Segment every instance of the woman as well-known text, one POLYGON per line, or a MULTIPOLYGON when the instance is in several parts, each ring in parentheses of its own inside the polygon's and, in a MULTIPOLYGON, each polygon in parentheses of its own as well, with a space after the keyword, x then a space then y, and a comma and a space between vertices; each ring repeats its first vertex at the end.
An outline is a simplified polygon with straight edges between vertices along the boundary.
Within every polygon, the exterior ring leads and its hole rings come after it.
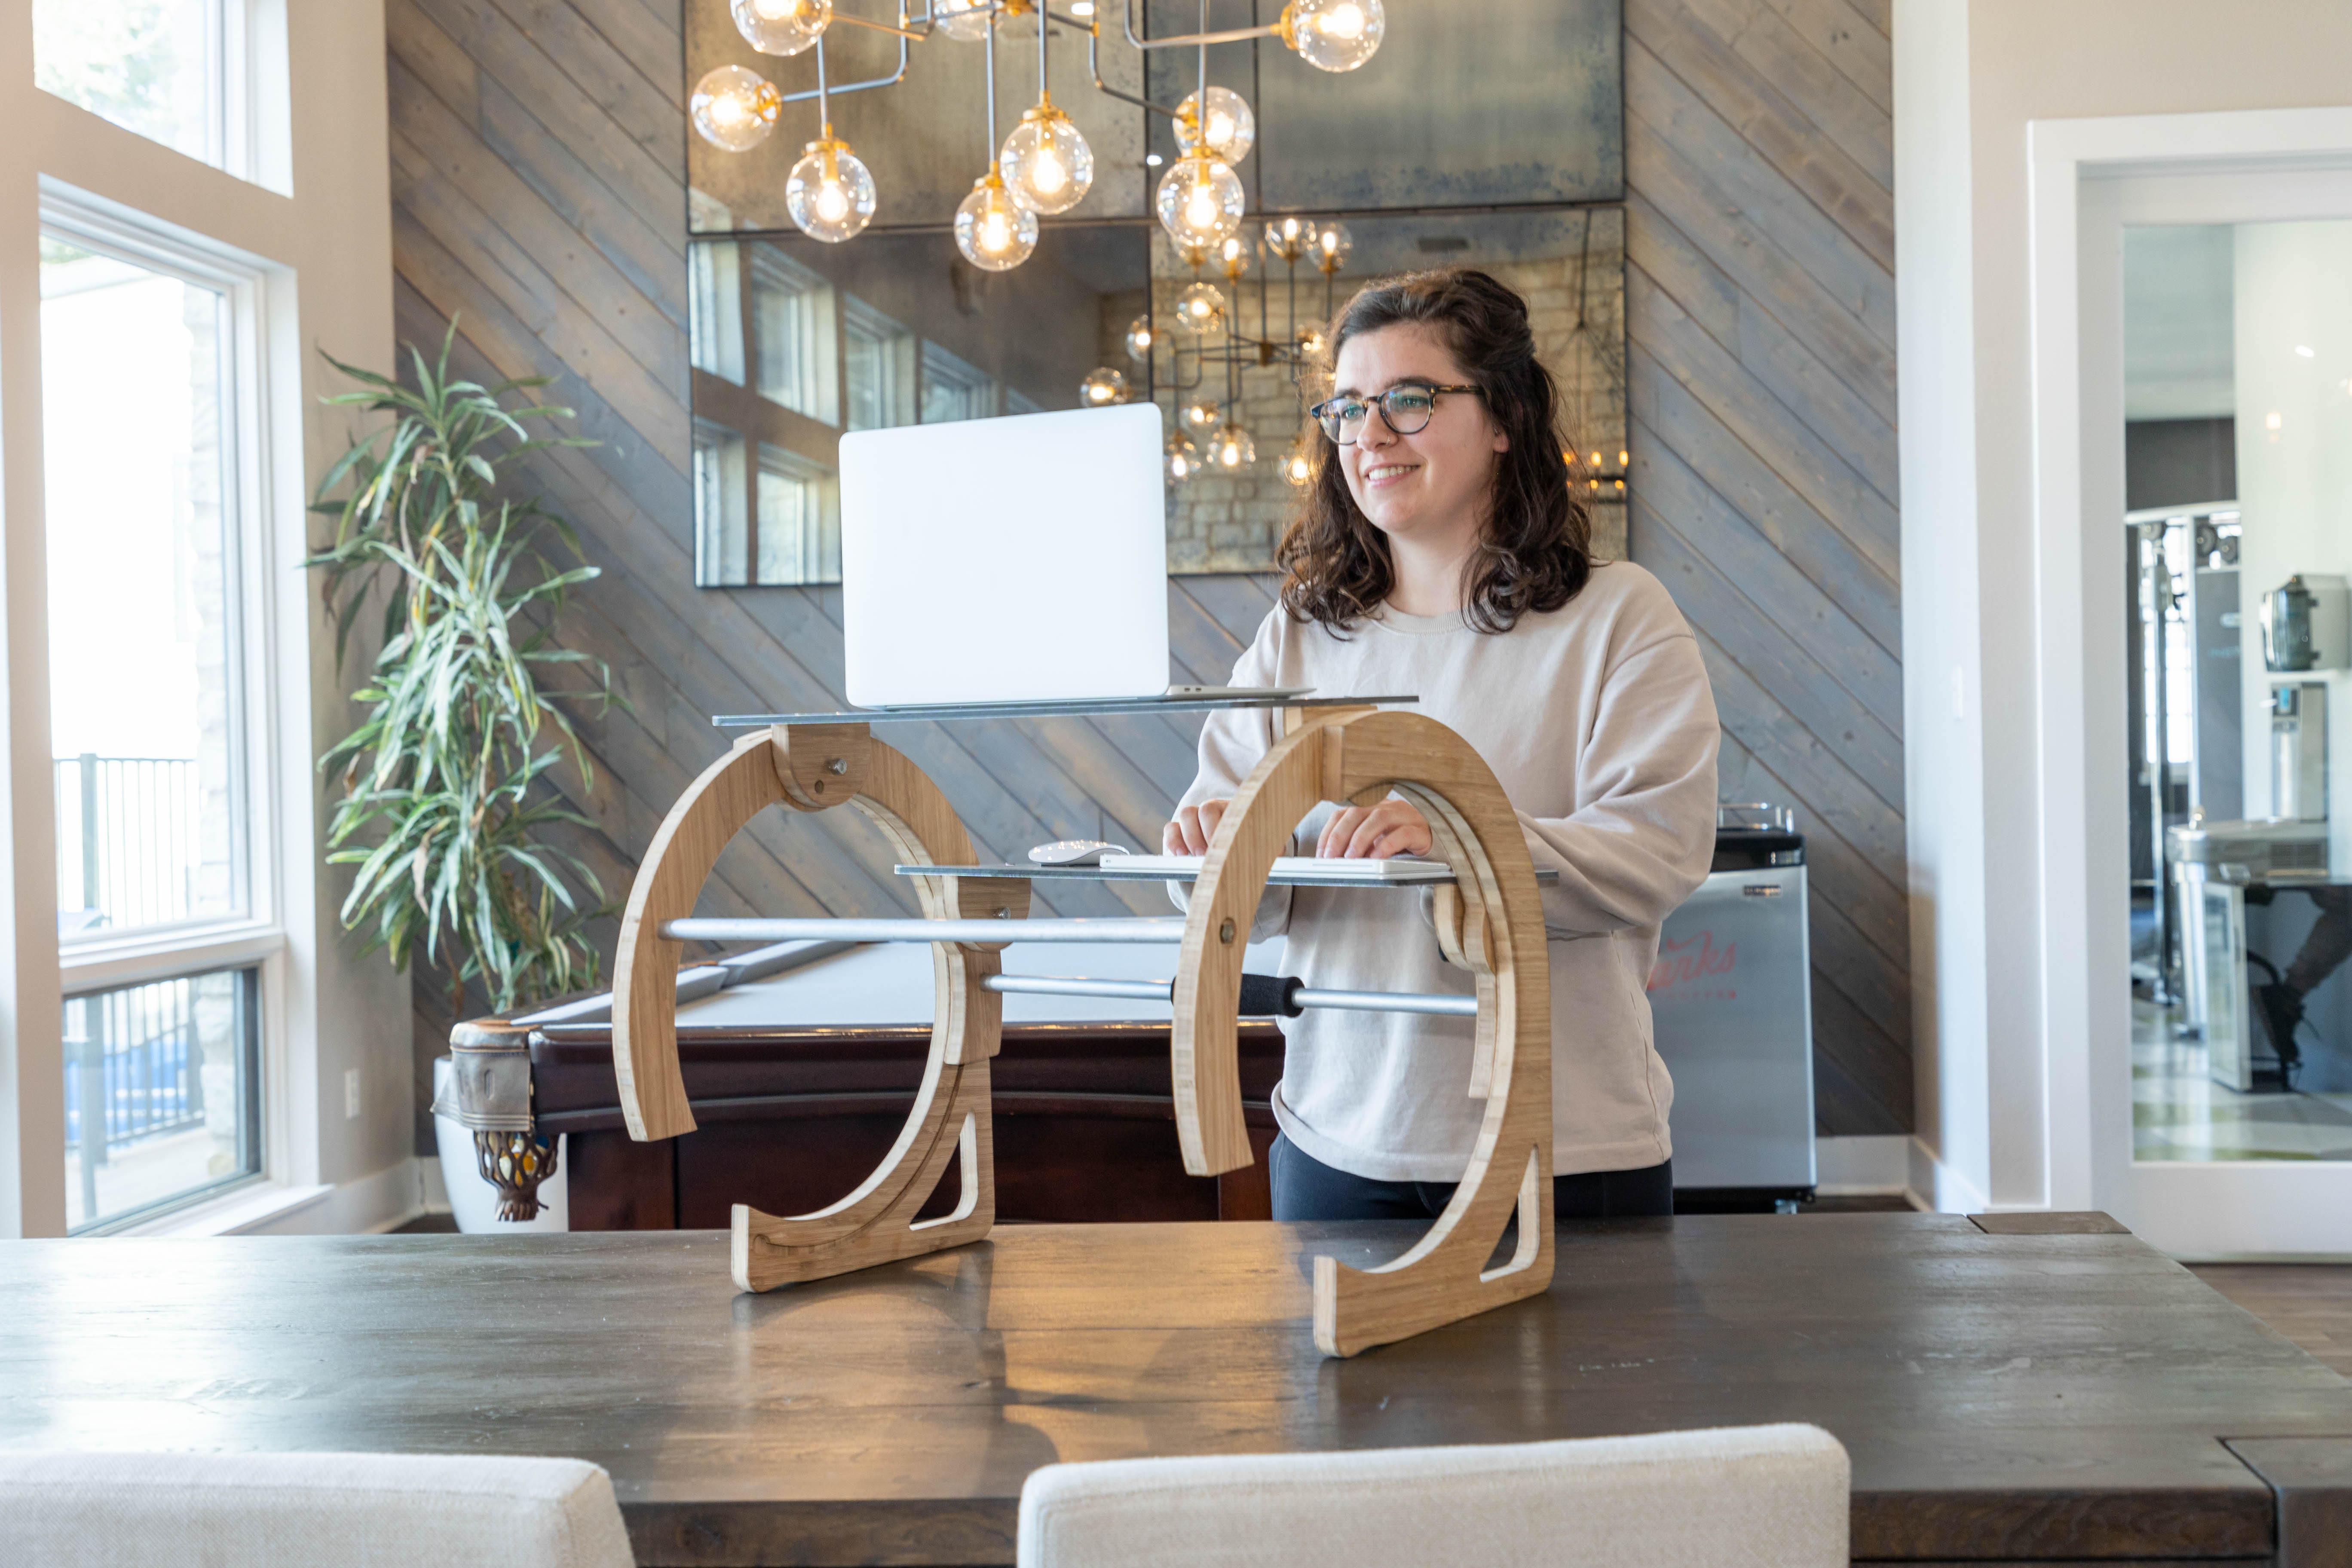
MULTIPOLYGON (((1717 718, 1696 643, 1662 585, 1638 565, 1591 560, 1589 521, 1572 489, 1550 375, 1537 357, 1524 301, 1485 272, 1455 269, 1417 274, 1358 293, 1336 323, 1333 395, 1314 410, 1324 435, 1316 482, 1281 546, 1282 597, 1234 670, 1234 685, 1311 687, 1325 694, 1415 692, 1415 710, 1458 731, 1492 768, 1518 813, 1536 866, 1559 874, 1543 891, 1553 1018, 1556 1211, 1564 1217, 1671 1214, 1670 1079, 1652 1044, 1645 982, 1657 951, 1659 923, 1707 874, 1716 814, 1717 718)), ((1270 1173, 1277 1220, 1436 1216, 1465 1170, 1484 1105, 1467 1097, 1471 1021, 1318 1009, 1289 1024, 1270 1173)), ((1464 992, 1470 980, 1441 958, 1425 894, 1299 888, 1270 890, 1253 936, 1287 935, 1285 968, 1315 987, 1464 992)), ((1232 795, 1276 738, 1265 713, 1217 713, 1202 731, 1199 773, 1163 835, 1168 853, 1203 854, 1232 795)), ((1318 806, 1297 833, 1320 857, 1381 857, 1429 852, 1430 828, 1415 806, 1397 797, 1369 807, 1318 806)))

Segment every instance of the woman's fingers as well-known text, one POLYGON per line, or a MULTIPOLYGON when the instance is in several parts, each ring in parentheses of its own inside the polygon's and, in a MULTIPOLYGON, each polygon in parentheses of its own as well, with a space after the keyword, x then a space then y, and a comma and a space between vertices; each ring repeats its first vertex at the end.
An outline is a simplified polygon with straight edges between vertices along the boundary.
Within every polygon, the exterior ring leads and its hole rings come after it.
POLYGON ((1194 806, 1181 806, 1175 816, 1163 829, 1162 847, 1165 853, 1179 855, 1204 855, 1230 801, 1214 798, 1194 806))
POLYGON ((1433 841, 1424 816, 1408 802, 1390 799, 1369 808, 1349 806, 1333 815, 1318 842, 1317 856, 1324 858, 1388 858, 1402 854, 1427 854, 1433 841))
POLYGON ((1345 858, 1359 826, 1371 815, 1366 808, 1348 806, 1334 814, 1318 837, 1315 853, 1318 858, 1345 858))

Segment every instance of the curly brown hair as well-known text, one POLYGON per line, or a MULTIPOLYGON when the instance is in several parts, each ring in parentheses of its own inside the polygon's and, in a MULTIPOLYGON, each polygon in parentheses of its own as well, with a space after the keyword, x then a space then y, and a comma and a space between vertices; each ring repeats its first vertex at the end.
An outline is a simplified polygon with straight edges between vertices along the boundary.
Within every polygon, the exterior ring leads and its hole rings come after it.
MULTIPOLYGON (((1340 311, 1330 337, 1332 360, 1350 338, 1392 325, 1417 322, 1439 331, 1509 444, 1496 458, 1491 508, 1480 542, 1465 565, 1465 616, 1481 632, 1506 633, 1524 613, 1557 611, 1582 590, 1593 566, 1589 514, 1573 489, 1574 473, 1559 426, 1558 395, 1552 376, 1538 357, 1526 303, 1516 292, 1486 272, 1467 268, 1425 270, 1361 289, 1340 311)), ((1387 537, 1361 512, 1347 485, 1337 446, 1316 427, 1316 473, 1276 555, 1286 574, 1279 599, 1290 617, 1339 632, 1376 612, 1393 587, 1393 568, 1387 537)))

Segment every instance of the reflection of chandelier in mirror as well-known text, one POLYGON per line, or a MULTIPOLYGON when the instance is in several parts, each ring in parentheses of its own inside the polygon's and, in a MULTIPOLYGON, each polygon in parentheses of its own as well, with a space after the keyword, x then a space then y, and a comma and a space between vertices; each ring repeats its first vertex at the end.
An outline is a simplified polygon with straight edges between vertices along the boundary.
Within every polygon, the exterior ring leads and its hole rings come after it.
MULTIPOLYGON (((730 12, 742 37, 761 53, 786 58, 814 50, 816 86, 786 95, 753 70, 720 65, 696 83, 689 117, 702 137, 726 152, 749 152, 773 132, 782 104, 814 100, 821 135, 792 174, 786 205, 794 223, 814 238, 838 243, 862 231, 875 210, 875 187, 866 168, 832 132, 830 97, 895 85, 906 77, 909 44, 939 37, 986 46, 989 168, 956 213, 958 247, 973 265, 993 272, 1019 265, 1034 249, 1037 215, 1063 214, 1083 201, 1093 182, 1094 156, 1084 137, 1048 92, 1049 37, 1055 26, 1085 34, 1094 86, 1107 95, 1171 119, 1182 154, 1160 180, 1154 210, 1178 246, 1213 250, 1238 235, 1246 207, 1245 192, 1232 165, 1249 153, 1256 132, 1253 106, 1239 94, 1206 81, 1207 45, 1276 37, 1312 67, 1333 73, 1355 70, 1378 49, 1386 26, 1382 0, 1290 0, 1275 24, 1208 32, 1204 0, 1201 32, 1155 39, 1138 34, 1132 0, 1119 0, 1125 40, 1139 51, 1192 47, 1200 53, 1200 85, 1176 107, 1166 107, 1107 86, 1100 70, 1098 4, 1070 0, 1057 12, 1052 0, 925 0, 919 15, 910 0, 899 0, 896 25, 851 16, 831 0, 730 0, 730 12), (994 45, 1003 20, 1019 15, 1037 17, 1038 101, 1000 146, 995 129, 994 45), (898 37, 898 69, 888 75, 831 88, 826 79, 825 34, 837 24, 882 32, 898 37)), ((1339 266, 1317 255, 1327 275, 1339 266)))

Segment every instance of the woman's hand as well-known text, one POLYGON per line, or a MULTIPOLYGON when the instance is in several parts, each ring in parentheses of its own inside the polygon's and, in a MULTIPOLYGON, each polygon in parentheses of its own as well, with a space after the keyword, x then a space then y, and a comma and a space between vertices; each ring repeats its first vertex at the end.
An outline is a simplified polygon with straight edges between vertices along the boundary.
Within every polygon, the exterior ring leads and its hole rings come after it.
POLYGON ((1391 798, 1370 807, 1347 806, 1334 815, 1323 830, 1315 851, 1318 858, 1390 858, 1402 854, 1426 855, 1433 847, 1432 834, 1425 817, 1408 801, 1391 798))
POLYGON ((1198 805, 1180 807, 1175 817, 1163 828, 1163 852, 1171 855, 1199 856, 1206 854, 1209 843, 1230 803, 1229 797, 1205 800, 1198 805))

